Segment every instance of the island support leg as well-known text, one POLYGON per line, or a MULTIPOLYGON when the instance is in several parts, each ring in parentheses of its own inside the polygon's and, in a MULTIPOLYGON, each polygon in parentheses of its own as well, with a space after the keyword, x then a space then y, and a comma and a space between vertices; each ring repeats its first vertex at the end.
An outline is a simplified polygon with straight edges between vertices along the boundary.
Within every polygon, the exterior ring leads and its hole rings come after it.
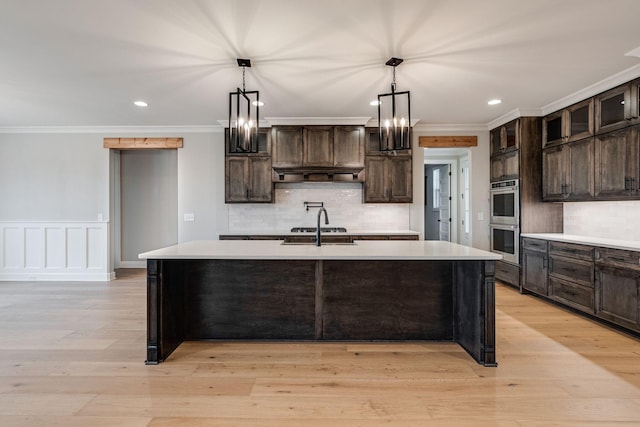
POLYGON ((496 360, 495 337, 495 298, 494 261, 479 261, 457 261, 454 268, 454 340, 462 346, 477 362, 486 366, 497 366, 496 360))
POLYGON ((149 260, 147 262, 147 358, 145 362, 148 365, 155 365, 165 360, 184 340, 184 297, 185 277, 183 265, 180 261, 149 260))

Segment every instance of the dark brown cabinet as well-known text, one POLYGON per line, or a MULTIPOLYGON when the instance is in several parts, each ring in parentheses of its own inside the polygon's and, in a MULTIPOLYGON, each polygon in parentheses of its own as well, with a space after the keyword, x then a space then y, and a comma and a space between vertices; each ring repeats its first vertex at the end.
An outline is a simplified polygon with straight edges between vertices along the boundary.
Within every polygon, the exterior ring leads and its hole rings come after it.
POLYGON ((589 138, 546 148, 542 152, 543 182, 542 197, 544 201, 569 201, 590 200, 594 199, 594 138, 589 138))
POLYGON ((331 126, 305 126, 303 129, 303 157, 302 166, 315 166, 326 167, 334 165, 334 128, 331 126))
POLYGON ((225 202, 230 203, 252 202, 255 203, 269 203, 273 201, 273 188, 272 179, 271 158, 267 156, 227 156, 226 161, 225 194, 225 202))
POLYGON ((518 178, 520 173, 519 166, 519 153, 516 149, 499 155, 492 156, 490 162, 490 178, 491 182, 518 178))
POLYGON ((590 98, 548 115, 543 118, 542 139, 544 147, 575 141, 586 138, 594 134, 594 116, 593 112, 594 106, 594 98, 590 98))
POLYGON ((593 257, 594 251, 593 247, 570 243, 551 241, 548 244, 549 259, 548 274, 549 297, 564 304, 588 313, 594 314, 594 266, 593 257))
POLYGON ((364 203, 383 203, 387 202, 400 203, 411 203, 413 198, 412 189, 412 157, 409 151, 401 154, 397 154, 391 153, 382 153, 375 155, 367 155, 365 159, 364 203))
POLYGON ((493 156, 506 152, 519 149, 520 143, 520 135, 519 128, 520 120, 516 119, 490 131, 490 142, 491 140, 490 153, 493 156))
POLYGON ((272 166, 275 168, 281 168, 298 167, 302 166, 303 160, 303 131, 302 127, 296 126, 274 126, 271 131, 272 149, 272 166))
POLYGON ((522 289, 541 295, 548 296, 548 282, 547 278, 548 270, 548 265, 547 242, 542 240, 527 238, 522 238, 522 289))
POLYGON ((597 248, 596 253, 595 287, 596 293, 596 315, 607 320, 636 331, 640 331, 640 253, 616 249, 597 248))
POLYGON ((359 126, 342 126, 335 127, 333 136, 334 140, 333 148, 334 152, 334 165, 338 167, 362 167, 364 164, 364 143, 365 131, 363 127, 359 126))
POLYGON ((600 94, 595 97, 595 131, 599 134, 623 128, 632 125, 640 123, 640 78, 612 89, 600 94))
POLYGON ((640 194, 640 167, 639 163, 640 141, 640 133, 638 127, 632 127, 596 136, 595 147, 595 173, 596 177, 595 194, 598 199, 612 199, 619 200, 627 198, 637 198, 640 194))

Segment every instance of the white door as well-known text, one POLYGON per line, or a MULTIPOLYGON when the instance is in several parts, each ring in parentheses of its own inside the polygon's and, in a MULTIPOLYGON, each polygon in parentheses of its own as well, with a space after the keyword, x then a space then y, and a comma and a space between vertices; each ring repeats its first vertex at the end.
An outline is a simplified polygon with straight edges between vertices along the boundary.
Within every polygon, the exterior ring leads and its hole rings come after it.
POLYGON ((440 187, 439 220, 439 240, 444 241, 450 241, 451 211, 451 200, 450 193, 451 195, 450 184, 451 183, 450 164, 445 164, 440 169, 440 182, 439 189, 440 187))

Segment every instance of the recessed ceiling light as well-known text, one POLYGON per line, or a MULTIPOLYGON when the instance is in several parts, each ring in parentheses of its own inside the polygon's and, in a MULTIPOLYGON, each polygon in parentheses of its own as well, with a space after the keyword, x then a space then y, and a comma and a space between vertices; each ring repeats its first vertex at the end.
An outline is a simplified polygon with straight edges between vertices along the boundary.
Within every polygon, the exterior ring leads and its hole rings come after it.
POLYGON ((497 105, 501 103, 503 101, 500 99, 493 99, 489 101, 488 100, 488 105, 497 105))
POLYGON ((264 104, 262 101, 254 101, 253 100, 252 105, 260 107, 265 105, 264 104))
POLYGON ((377 106, 381 104, 381 102, 377 100, 374 100, 370 102, 370 105, 373 106, 377 106))
POLYGON ((137 100, 139 101, 135 101, 134 104, 135 105, 139 107, 147 107, 148 105, 145 101, 137 100))

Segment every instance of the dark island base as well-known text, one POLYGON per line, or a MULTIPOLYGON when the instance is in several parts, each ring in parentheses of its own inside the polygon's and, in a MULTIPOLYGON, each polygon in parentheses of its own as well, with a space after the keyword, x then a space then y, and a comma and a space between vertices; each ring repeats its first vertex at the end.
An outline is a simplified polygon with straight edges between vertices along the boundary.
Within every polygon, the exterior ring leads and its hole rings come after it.
POLYGON ((375 340, 392 341, 425 340, 458 342, 479 364, 496 367, 495 348, 494 261, 416 261, 290 260, 151 260, 147 262, 148 285, 148 327, 147 364, 161 363, 185 340, 301 340, 350 341, 375 340))

